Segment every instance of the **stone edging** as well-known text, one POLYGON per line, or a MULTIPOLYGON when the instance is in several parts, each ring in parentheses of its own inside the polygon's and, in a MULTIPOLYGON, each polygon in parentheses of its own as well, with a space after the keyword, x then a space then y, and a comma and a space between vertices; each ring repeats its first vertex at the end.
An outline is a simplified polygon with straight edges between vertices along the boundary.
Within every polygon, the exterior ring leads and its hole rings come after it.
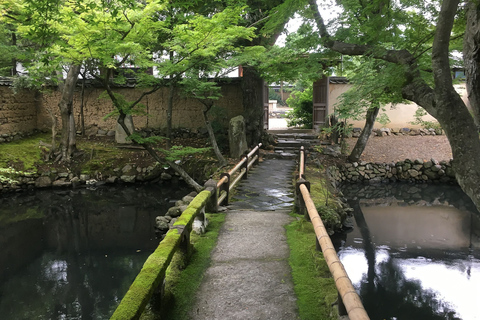
MULTIPOLYGON (((373 129, 371 135, 374 136, 384 137, 385 136, 419 136, 433 135, 431 136, 439 135, 443 135, 443 130, 439 128, 429 128, 413 129, 405 127, 406 128, 395 129, 391 128, 387 128, 373 129)), ((349 137, 354 137, 358 138, 361 134, 362 128, 353 128, 352 132, 349 135, 349 137)))
POLYGON ((94 177, 86 174, 76 175, 70 172, 58 172, 53 170, 49 172, 37 173, 33 172, 17 172, 12 169, 0 169, 0 193, 20 191, 26 189, 54 187, 76 187, 84 185, 97 186, 106 184, 123 183, 140 183, 144 182, 155 183, 166 181, 178 180, 181 178, 171 169, 158 166, 151 166, 143 168, 137 167, 133 164, 128 164, 121 168, 114 169, 117 175, 104 176, 100 173, 94 177))
POLYGON ((358 182, 371 183, 380 183, 402 181, 400 182, 423 183, 429 182, 452 183, 456 183, 455 174, 452 167, 452 160, 448 161, 438 161, 434 159, 427 161, 406 159, 405 161, 401 161, 394 163, 371 163, 363 162, 346 163, 340 167, 333 166, 328 168, 328 173, 331 179, 337 183, 347 182, 360 183, 358 182))

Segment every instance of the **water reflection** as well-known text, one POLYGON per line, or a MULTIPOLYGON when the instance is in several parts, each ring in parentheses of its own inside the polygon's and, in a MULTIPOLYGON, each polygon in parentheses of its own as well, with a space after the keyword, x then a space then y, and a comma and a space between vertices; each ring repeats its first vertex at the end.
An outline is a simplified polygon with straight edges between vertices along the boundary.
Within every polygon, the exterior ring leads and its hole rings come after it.
POLYGON ((165 213, 172 204, 172 199, 177 200, 189 192, 185 188, 175 191, 155 186, 125 187, 34 192, 26 194, 17 194, 0 198, 0 278, 0 319, 105 319, 109 317, 132 282, 147 257, 158 244, 153 228, 155 217, 165 213))
POLYGON ((480 296, 480 249, 479 242, 480 227, 479 216, 468 198, 455 187, 426 186, 416 187, 420 195, 428 195, 423 198, 411 191, 412 185, 398 185, 398 190, 392 187, 357 186, 356 190, 351 186, 344 192, 353 208, 356 226, 351 233, 337 236, 333 239, 339 249, 339 256, 362 299, 371 319, 480 319, 477 310, 477 302, 480 296))

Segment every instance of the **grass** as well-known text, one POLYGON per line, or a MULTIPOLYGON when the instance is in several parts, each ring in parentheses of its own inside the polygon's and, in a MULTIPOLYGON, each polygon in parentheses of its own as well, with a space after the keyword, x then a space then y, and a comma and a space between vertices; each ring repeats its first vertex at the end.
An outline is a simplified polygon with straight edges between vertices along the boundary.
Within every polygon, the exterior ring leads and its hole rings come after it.
POLYGON ((287 239, 290 249, 289 265, 291 266, 294 285, 294 289, 297 296, 297 304, 299 311, 300 319, 305 320, 322 320, 337 319, 338 317, 335 306, 331 306, 337 299, 337 292, 334 281, 331 275, 321 252, 316 251, 315 239, 315 235, 312 224, 301 217, 286 227, 287 239))
POLYGON ((170 266, 167 272, 166 279, 165 296, 162 304, 169 307, 160 314, 156 314, 151 310, 147 310, 142 317, 143 320, 157 319, 168 320, 185 320, 189 319, 189 313, 194 303, 197 291, 203 279, 203 275, 205 271, 209 266, 211 261, 210 256, 211 251, 216 245, 220 229, 225 219, 225 214, 219 213, 206 215, 209 222, 206 233, 201 235, 191 232, 191 242, 194 248, 194 252, 190 258, 188 265, 185 265, 184 258, 180 252, 176 253, 170 266))

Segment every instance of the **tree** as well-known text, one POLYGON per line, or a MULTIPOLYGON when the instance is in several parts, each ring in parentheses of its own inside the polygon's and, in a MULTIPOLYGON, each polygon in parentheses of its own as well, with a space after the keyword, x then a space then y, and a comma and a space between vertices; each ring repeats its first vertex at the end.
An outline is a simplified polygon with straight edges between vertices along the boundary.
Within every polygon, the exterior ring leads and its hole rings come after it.
POLYGON ((61 35, 58 42, 48 48, 52 55, 62 62, 86 61, 93 69, 93 75, 102 85, 106 92, 105 96, 111 100, 115 110, 109 116, 118 116, 118 122, 132 140, 144 147, 158 162, 165 162, 180 174, 185 181, 198 191, 202 189, 174 160, 175 155, 185 154, 194 150, 176 148, 170 152, 159 150, 154 145, 161 137, 142 138, 130 130, 125 123, 127 115, 142 113, 141 104, 142 98, 154 92, 170 81, 177 82, 204 59, 216 56, 219 51, 223 51, 232 46, 239 39, 251 39, 254 30, 238 26, 242 9, 230 7, 209 16, 190 14, 188 18, 173 26, 169 24, 169 17, 165 9, 167 2, 159 0, 144 3, 132 0, 124 1, 85 0, 81 2, 66 2, 58 10, 58 16, 55 20, 55 32, 61 35), (143 70, 153 67, 157 68, 159 74, 155 77, 142 72, 133 74, 137 80, 137 86, 146 88, 135 101, 129 101, 113 90, 114 82, 121 83, 125 81, 125 76, 118 72, 122 66, 134 66, 143 70), (159 39, 163 39, 161 45, 162 51, 156 52, 157 58, 153 59, 152 49, 159 39), (160 157, 156 150, 166 154, 165 160, 160 157), (168 58, 163 57, 162 52, 168 52, 168 58))
MULTIPOLYGON (((372 131, 375 122, 380 111, 385 109, 385 105, 389 103, 393 104, 403 102, 404 100, 399 93, 399 88, 392 87, 399 84, 395 80, 396 74, 401 71, 396 65, 392 65, 366 57, 357 57, 351 61, 356 67, 348 73, 348 77, 353 86, 348 91, 340 96, 339 102, 335 107, 334 115, 341 121, 345 123, 350 120, 360 120, 365 117, 365 125, 357 141, 348 158, 350 162, 357 162, 364 150, 372 131)), ((390 121, 385 113, 377 120, 384 125, 390 121)), ((344 129, 349 130, 345 125, 344 129)))
MULTIPOLYGON (((454 88, 451 75, 449 53, 449 45, 463 36, 458 30, 466 30, 466 41, 476 46, 465 45, 464 54, 467 58, 473 48, 478 48, 478 29, 474 28, 478 22, 471 10, 480 10, 480 5, 474 1, 468 1, 467 8, 459 7, 459 0, 443 0, 440 7, 436 2, 409 2, 408 6, 401 3, 385 1, 374 1, 372 5, 376 5, 379 12, 376 20, 389 19, 394 15, 403 15, 404 31, 398 28, 390 28, 383 31, 392 33, 391 41, 387 42, 373 30, 374 25, 364 21, 361 26, 370 27, 370 31, 359 35, 379 38, 372 44, 365 44, 360 36, 357 42, 338 33, 338 37, 331 36, 314 0, 307 1, 318 30, 318 34, 326 48, 345 55, 354 56, 366 56, 400 66, 403 72, 397 75, 401 84, 401 93, 404 98, 414 102, 421 106, 440 123, 449 140, 454 158, 453 165, 458 183, 480 210, 480 186, 478 182, 480 178, 480 142, 474 116, 478 124, 477 112, 472 115, 454 88), (431 63, 431 69, 423 68, 426 61, 431 63), (429 41, 433 36, 433 44, 429 48, 429 41), (417 41, 412 43, 412 35, 416 36, 417 41), (467 10, 466 20, 462 18, 467 10), (413 5, 418 11, 412 10, 413 5), (458 15, 460 19, 454 19, 458 15)), ((478 69, 478 59, 473 59, 466 77, 471 77, 478 69)), ((480 92, 477 82, 473 81, 469 84, 470 91, 480 92)), ((474 110, 480 109, 476 101, 470 101, 474 110)))
POLYGON ((313 123, 313 88, 314 87, 310 86, 306 89, 296 90, 292 91, 291 96, 287 99, 287 103, 289 107, 293 108, 292 112, 287 113, 287 125, 290 127, 295 126, 299 126, 306 129, 312 129, 313 123))
MULTIPOLYGON (((60 145, 60 151, 57 157, 56 161, 69 161, 76 150, 76 136, 75 123, 73 115, 73 99, 74 91, 79 74, 82 61, 73 57, 60 63, 53 47, 61 45, 60 33, 56 25, 65 23, 60 11, 61 5, 60 1, 48 1, 44 0, 36 1, 29 0, 15 1, 5 0, 1 7, 3 13, 1 17, 5 24, 9 24, 11 30, 13 50, 19 52, 20 47, 17 43, 18 35, 27 43, 26 56, 23 62, 29 69, 29 77, 38 84, 47 76, 51 81, 58 83, 61 96, 59 107, 62 120, 62 133, 60 145), (62 65, 68 65, 67 75, 64 81, 62 65)), ((24 85, 28 86, 32 85, 24 81, 15 82, 20 86, 24 85)), ((11 63, 15 65, 11 70, 15 70, 17 60, 13 59, 11 63)), ((52 145, 52 154, 56 146, 52 145)))

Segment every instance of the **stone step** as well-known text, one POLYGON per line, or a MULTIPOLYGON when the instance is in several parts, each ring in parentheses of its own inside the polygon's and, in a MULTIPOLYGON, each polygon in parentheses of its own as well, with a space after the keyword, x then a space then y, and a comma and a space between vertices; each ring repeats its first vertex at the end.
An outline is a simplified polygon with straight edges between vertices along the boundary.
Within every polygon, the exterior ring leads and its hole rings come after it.
POLYGON ((272 153, 266 153, 263 157, 266 159, 294 159, 298 158, 298 155, 295 153, 285 151, 281 152, 278 152, 276 151, 272 153))
POLYGON ((277 143, 276 147, 281 148, 288 147, 292 147, 299 148, 302 146, 306 147, 307 148, 311 146, 311 142, 306 140, 298 141, 300 140, 278 140, 277 143))
POLYGON ((279 130, 268 130, 268 133, 275 134, 298 134, 302 133, 307 134, 315 134, 314 130, 312 129, 283 129, 279 130))
POLYGON ((297 139, 308 140, 316 140, 318 139, 318 135, 314 134, 296 133, 283 133, 281 134, 276 134, 276 136, 280 139, 292 139, 299 140, 297 139))

